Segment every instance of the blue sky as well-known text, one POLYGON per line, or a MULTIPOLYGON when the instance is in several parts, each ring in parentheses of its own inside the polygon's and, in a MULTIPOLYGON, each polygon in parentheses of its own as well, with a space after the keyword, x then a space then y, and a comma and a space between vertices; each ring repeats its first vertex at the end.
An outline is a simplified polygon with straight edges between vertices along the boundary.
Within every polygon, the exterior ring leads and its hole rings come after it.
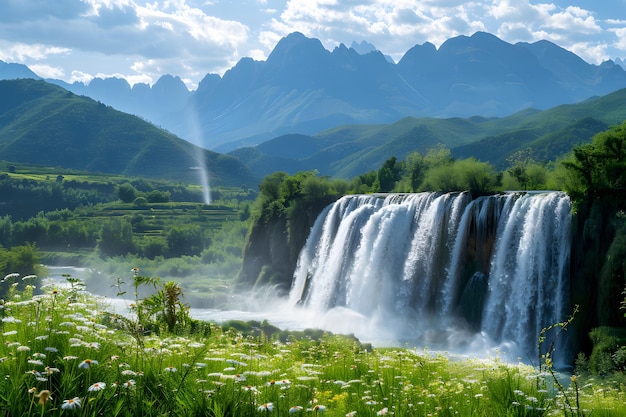
POLYGON ((329 51, 339 44, 366 41, 398 61, 410 47, 429 41, 438 47, 448 38, 483 31, 493 33, 508 42, 548 40, 579 55, 589 63, 598 64, 607 59, 626 59, 626 0, 502 0, 480 1, 434 0, 149 0, 0 0, 0 60, 25 64, 42 77, 87 82, 94 77, 123 77, 133 84, 138 82, 155 83, 162 74, 179 75, 192 90, 207 73, 222 74, 244 56, 264 61, 281 37, 295 31, 320 40, 329 51))

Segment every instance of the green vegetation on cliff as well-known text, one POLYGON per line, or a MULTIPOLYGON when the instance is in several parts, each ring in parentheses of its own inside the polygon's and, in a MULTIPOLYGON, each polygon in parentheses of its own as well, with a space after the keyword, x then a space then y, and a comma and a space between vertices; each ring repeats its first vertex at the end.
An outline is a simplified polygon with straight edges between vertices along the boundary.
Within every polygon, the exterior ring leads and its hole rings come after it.
MULTIPOLYGON (((626 327, 626 320, 623 315, 618 313, 626 282, 626 195, 626 123, 597 134, 590 143, 574 148, 570 156, 563 163, 565 168, 564 187, 574 202, 571 267, 572 277, 573 302, 581 305, 579 329, 588 330, 597 326, 626 327)), ((589 351, 592 340, 583 338, 589 351)))
POLYGON ((349 191, 348 182, 318 177, 315 172, 301 172, 292 176, 280 171, 268 176, 262 180, 253 213, 253 221, 244 251, 245 255, 242 271, 239 276, 239 281, 248 285, 276 285, 282 292, 289 289, 295 264, 300 251, 316 218, 323 208, 349 191))

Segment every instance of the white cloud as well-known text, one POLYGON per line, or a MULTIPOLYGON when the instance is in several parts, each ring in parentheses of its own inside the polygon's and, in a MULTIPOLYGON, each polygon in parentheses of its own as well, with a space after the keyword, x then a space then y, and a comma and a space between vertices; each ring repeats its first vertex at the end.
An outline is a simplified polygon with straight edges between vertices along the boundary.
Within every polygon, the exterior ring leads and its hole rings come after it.
POLYGON ((158 3, 149 4, 144 7, 136 7, 137 14, 142 22, 142 29, 147 32, 152 25, 161 26, 165 25, 174 33, 174 37, 185 37, 190 36, 195 40, 208 45, 225 46, 236 48, 248 40, 248 28, 239 22, 221 19, 216 17, 207 15, 200 9, 188 6, 185 2, 181 2, 176 8, 172 8, 170 4, 166 2, 166 7, 159 7, 158 3))
POLYGON ((259 49, 253 49, 252 51, 251 49, 247 55, 254 60, 259 61, 263 61, 267 59, 267 56, 263 50, 259 49))
POLYGON ((35 44, 15 43, 8 45, 3 45, 8 43, 3 41, 0 45, 0 59, 7 61, 22 63, 32 60, 37 61, 44 60, 52 55, 65 54, 70 54, 71 49, 41 44, 35 44))
POLYGON ((605 22, 610 25, 617 25, 621 26, 626 25, 626 20, 620 19, 607 19, 605 22))
MULTIPOLYGON (((413 46, 428 41, 439 46, 446 40, 459 35, 470 35, 478 31, 492 32, 508 42, 549 40, 580 55, 584 59, 593 63, 603 62, 611 48, 623 48, 619 42, 614 45, 607 39, 602 20, 598 20, 594 11, 571 5, 562 5, 562 1, 532 3, 528 0, 460 1, 410 0, 372 0, 365 2, 342 2, 326 0, 289 0, 279 17, 272 20, 262 38, 261 43, 275 45, 267 41, 297 30, 310 37, 318 38, 329 50, 341 42, 349 44, 353 40, 357 41, 364 40, 375 44, 377 48, 397 59, 413 46), (269 31, 275 36, 267 36, 269 31)), ((610 24, 619 25, 618 19, 612 19, 610 24)))
POLYGON ((280 37, 294 31, 299 31, 310 37, 318 38, 330 50, 339 43, 349 44, 353 41, 365 40, 374 44, 379 49, 397 60, 409 49, 416 44, 428 41, 438 46, 449 38, 462 34, 471 34, 477 31, 485 31, 489 29, 480 19, 486 12, 479 3, 455 0, 442 1, 406 0, 371 0, 367 2, 336 2, 325 0, 290 0, 279 17, 272 20, 267 29, 280 37))
POLYGON ((70 83, 79 82, 84 83, 82 84, 87 84, 94 78, 92 75, 84 73, 80 71, 75 70, 71 72, 71 76, 69 80, 70 83))
POLYGON ((63 68, 50 66, 51 65, 39 64, 29 65, 29 67, 32 71, 39 76, 46 79, 63 79, 65 75, 63 68))
POLYGON ((520 22, 508 22, 501 25, 496 33, 497 36, 503 39, 508 39, 511 43, 519 42, 537 40, 533 33, 528 26, 520 22))
POLYGON ((547 18, 544 24, 547 28, 557 31, 564 31, 570 34, 574 33, 583 34, 588 34, 599 33, 601 29, 594 17, 587 11, 577 7, 570 6, 566 10, 552 14, 547 18))
POLYGON ((160 70, 158 63, 154 60, 150 60, 135 61, 131 66, 132 70, 138 73, 144 73, 148 72, 152 73, 160 70))
MULTIPOLYGON (((1 56, 7 61, 27 62, 46 59, 52 54, 67 53, 75 62, 75 69, 85 74, 94 73, 97 62, 91 63, 92 71, 86 68, 87 62, 76 62, 86 53, 92 58, 99 54, 107 61, 116 60, 119 64, 118 73, 129 73, 128 77, 157 78, 164 73, 133 73, 132 63, 141 60, 155 62, 150 68, 163 70, 182 75, 179 71, 193 67, 197 73, 219 68, 223 71, 229 68, 244 54, 249 42, 249 28, 240 22, 208 15, 202 8, 212 7, 210 3, 205 3, 198 7, 185 0, 174 0, 141 4, 128 0, 76 0, 58 0, 71 7, 64 13, 38 15, 35 6, 42 2, 34 0, 20 0, 20 6, 7 10, 15 19, 5 23, 0 16, 0 39, 12 44, 12 48, 2 48, 1 56), (36 41, 45 39, 47 45, 36 41)), ((72 73, 69 68, 65 74, 72 73)))
POLYGON ((617 41, 614 46, 618 49, 621 50, 626 56, 626 27, 621 27, 623 28, 615 28, 609 29, 609 31, 614 33, 617 38, 617 41))
POLYGON ((252 0, 245 2, 194 0, 56 0, 52 2, 37 0, 19 0, 4 3, 0 15, 0 59, 44 67, 62 69, 66 80, 87 80, 95 74, 123 74, 126 79, 152 83, 165 73, 181 76, 189 86, 197 83, 209 72, 222 74, 244 56, 265 60, 282 36, 297 31, 320 40, 329 51, 340 43, 348 44, 365 40, 397 60, 413 46, 427 41, 439 46, 448 39, 481 31, 493 33, 508 42, 549 40, 578 54, 590 62, 598 63, 610 56, 626 55, 626 14, 607 13, 608 5, 572 6, 569 0, 252 0))
MULTIPOLYGON (((282 37, 283 29, 280 29, 276 31, 261 31, 258 36, 258 42, 264 47, 265 51, 271 51, 272 49, 282 37)), ((280 23, 273 19, 271 23, 272 27, 280 28, 280 23)), ((288 29, 284 28, 285 32, 288 29)))
POLYGON ((125 76, 121 76, 126 79, 131 86, 132 86, 139 83, 149 84, 149 85, 153 83, 154 82, 153 78, 149 76, 146 74, 140 74, 136 75, 131 75, 125 76))
POLYGON ((570 51, 578 55, 582 58, 589 62, 596 63, 600 63, 608 59, 607 49, 608 45, 604 43, 599 43, 593 44, 582 42, 580 43, 575 43, 566 48, 570 51))

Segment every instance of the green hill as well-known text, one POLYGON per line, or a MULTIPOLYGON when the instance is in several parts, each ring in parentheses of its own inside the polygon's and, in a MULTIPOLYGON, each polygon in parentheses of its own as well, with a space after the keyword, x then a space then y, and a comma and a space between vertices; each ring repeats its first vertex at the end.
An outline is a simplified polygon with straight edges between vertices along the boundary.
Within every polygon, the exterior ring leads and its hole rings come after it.
POLYGON ((60 87, 41 81, 26 79, 0 81, 0 159, 16 162, 68 168, 105 173, 168 179, 189 182, 198 182, 198 166, 205 164, 209 172, 211 183, 218 185, 254 185, 258 180, 242 162, 235 158, 206 150, 191 144, 137 117, 116 110, 86 97, 76 95, 60 87))
POLYGON ((246 163, 254 162, 249 166, 259 177, 278 170, 294 173, 294 166, 299 170, 317 169, 323 175, 349 178, 380 167, 388 159, 393 156, 403 160, 410 152, 423 152, 441 144, 451 149, 453 156, 460 158, 473 157, 493 164, 499 168, 504 168, 508 157, 518 151, 532 148, 534 159, 545 162, 553 161, 569 151, 574 146, 590 141, 595 134, 626 120, 626 88, 605 96, 593 98, 574 105, 564 105, 543 111, 528 109, 503 118, 487 118, 481 117, 440 119, 407 117, 392 124, 378 125, 356 125, 342 126, 310 136, 297 136, 297 144, 308 151, 297 157, 285 158, 286 141, 294 136, 282 136, 257 146, 254 153, 242 148, 231 153, 246 163))

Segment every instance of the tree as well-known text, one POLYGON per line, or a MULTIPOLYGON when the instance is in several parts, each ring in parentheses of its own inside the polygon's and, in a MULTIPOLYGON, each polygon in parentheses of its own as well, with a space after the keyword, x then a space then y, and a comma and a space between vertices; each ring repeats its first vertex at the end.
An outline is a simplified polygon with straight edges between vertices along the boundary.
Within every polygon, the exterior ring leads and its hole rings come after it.
POLYGON ((355 192, 361 193, 365 193, 373 191, 374 185, 377 179, 377 171, 372 170, 364 174, 360 175, 354 179, 352 187, 355 192))
POLYGON ((405 175, 408 176, 410 188, 410 192, 416 192, 423 181, 426 167, 425 164, 424 156, 418 152, 414 152, 409 154, 405 160, 404 167, 405 175))
POLYGON ((537 163, 529 164, 526 170, 527 171, 528 189, 534 190, 545 189, 546 184, 548 177, 548 170, 545 165, 537 163))
POLYGON ((454 158, 452 157, 450 149, 442 145, 428 150, 424 158, 424 163, 427 168, 430 168, 449 165, 454 162, 454 158))
POLYGON ((10 216, 7 215, 0 217, 0 246, 4 246, 6 247, 11 246, 12 239, 13 235, 13 224, 10 216))
MULTIPOLYGON (((507 160, 511 166, 507 169, 507 173, 517 182, 519 189, 526 190, 535 190, 545 188, 546 181, 548 176, 546 166, 537 162, 533 157, 533 151, 531 147, 518 151, 512 154, 507 160)), ((508 184, 512 185, 516 184, 508 184)))
POLYGON ((26 244, 26 245, 14 247, 9 253, 8 269, 12 272, 17 272, 23 275, 38 274, 38 267, 41 262, 35 246, 31 244, 26 244))
POLYGON ((120 200, 125 203, 129 203, 133 202, 138 195, 138 190, 130 183, 126 182, 118 186, 117 190, 117 194, 120 200))
POLYGON ((239 214, 239 220, 243 222, 247 221, 250 217, 250 205, 248 204, 244 204, 242 208, 240 209, 239 214))
POLYGON ((470 191, 474 196, 491 192, 495 184, 495 170, 487 163, 481 162, 472 157, 447 164, 438 165, 429 169, 426 174, 424 182, 428 188, 434 191, 448 192, 455 191, 470 191))
POLYGON ((485 194, 492 191, 493 187, 495 184, 495 172, 492 166, 488 163, 479 161, 472 157, 457 161, 453 164, 454 170, 458 172, 463 188, 475 195, 485 194))
POLYGON ((124 255, 135 252, 135 245, 133 239, 132 225, 125 219, 112 219, 103 223, 100 232, 100 238, 98 242, 98 248, 103 255, 110 256, 124 255))
POLYGON ((566 182, 565 187, 569 194, 577 198, 590 199, 598 197, 609 203, 623 209, 626 204, 625 190, 626 184, 626 121, 623 124, 595 135, 591 143, 574 148, 570 157, 562 162, 570 175, 566 182))
POLYGON ((158 256, 164 256, 167 252, 168 247, 167 243, 163 238, 159 237, 153 237, 149 238, 146 238, 142 247, 142 252, 143 256, 149 259, 154 259, 158 256))
POLYGON ((80 247, 91 247, 95 244, 95 240, 94 234, 90 232, 84 223, 75 220, 67 221, 64 228, 65 236, 65 242, 69 245, 75 248, 80 247))
POLYGON ((375 184, 373 188, 375 191, 384 192, 389 192, 393 190, 396 182, 401 179, 400 171, 400 167, 396 164, 397 160, 395 156, 387 160, 378 171, 375 184))
POLYGON ((170 201, 170 193, 166 191, 162 191, 154 190, 150 192, 149 192, 146 198, 149 203, 165 203, 170 201))
POLYGON ((186 225, 182 226, 176 226, 169 230, 166 240, 167 240, 168 255, 172 257, 179 257, 184 255, 195 256, 200 255, 203 250, 210 245, 210 240, 204 236, 204 233, 201 227, 196 225, 186 225))
POLYGON ((624 188, 626 180, 626 121, 621 125, 595 135, 591 142, 574 148, 571 153, 560 165, 564 168, 563 187, 571 197, 574 206, 572 248, 572 259, 575 266, 572 270, 572 300, 582 304, 584 313, 590 316, 587 322, 594 322, 602 326, 623 326, 626 321, 614 313, 620 301, 620 290, 626 286, 624 256, 626 248, 624 213, 626 209, 626 193, 624 188))
POLYGON ((40 256, 35 246, 27 243, 26 245, 13 247, 12 249, 8 250, 0 246, 0 276, 5 277, 9 274, 15 273, 20 275, 10 280, 4 281, 4 284, 0 284, 0 298, 5 297, 9 289, 16 283, 17 289, 22 290, 29 284, 39 287, 40 277, 35 277, 31 280, 25 281, 20 278, 25 276, 40 275, 42 271, 40 256))
POLYGON ((34 217, 25 222, 17 222, 13 224, 13 242, 17 243, 28 242, 34 243, 43 240, 47 233, 47 224, 48 222, 40 217, 34 217))
POLYGON ((288 175, 286 172, 276 172, 263 178, 259 186, 260 192, 260 197, 265 200, 273 201, 279 199, 281 194, 280 191, 281 184, 288 175))

